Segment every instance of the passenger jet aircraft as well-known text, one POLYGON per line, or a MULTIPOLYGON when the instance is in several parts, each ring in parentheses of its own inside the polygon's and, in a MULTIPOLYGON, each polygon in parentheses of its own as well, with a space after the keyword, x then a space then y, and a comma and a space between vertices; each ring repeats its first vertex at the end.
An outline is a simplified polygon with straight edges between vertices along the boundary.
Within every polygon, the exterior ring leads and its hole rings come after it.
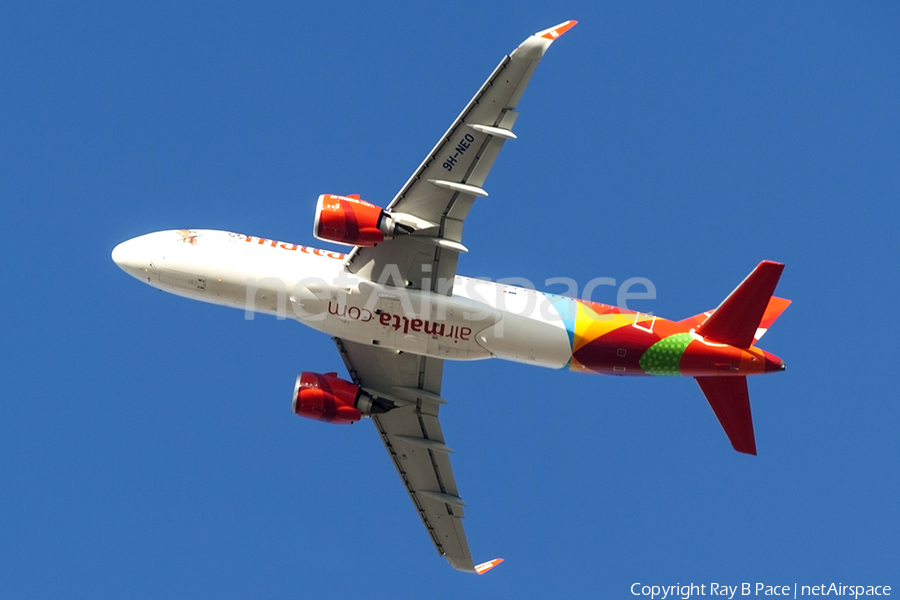
POLYGON ((756 454, 746 376, 785 370, 782 360, 754 345, 790 302, 772 296, 784 265, 764 260, 716 309, 677 322, 617 307, 456 275, 464 221, 476 199, 487 196, 483 184, 504 142, 517 138, 512 129, 518 113, 514 110, 539 60, 553 41, 577 23, 571 20, 532 35, 502 61, 384 210, 353 195, 321 195, 316 206, 314 233, 317 238, 354 246, 348 255, 245 234, 206 230, 175 230, 152 233, 123 242, 112 251, 112 260, 129 274, 158 289, 197 300, 292 318, 332 336, 350 377, 304 372, 297 377, 292 398, 295 414, 332 423, 352 423, 370 417, 436 549, 458 570, 484 573, 503 559, 474 565, 462 526, 463 506, 439 420, 443 362, 498 358, 547 367, 612 375, 694 376, 736 451, 756 454))

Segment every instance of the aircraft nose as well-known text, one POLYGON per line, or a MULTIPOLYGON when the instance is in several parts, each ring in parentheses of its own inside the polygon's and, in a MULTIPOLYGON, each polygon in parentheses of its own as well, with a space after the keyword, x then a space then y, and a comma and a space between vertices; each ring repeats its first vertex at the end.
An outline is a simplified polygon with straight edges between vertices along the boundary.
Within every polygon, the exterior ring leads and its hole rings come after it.
POLYGON ((141 279, 151 266, 153 261, 162 251, 162 237, 158 234, 148 234, 127 240, 115 246, 111 253, 111 257, 114 263, 125 272, 141 279))
POLYGON ((111 257, 114 263, 122 269, 127 272, 146 266, 149 261, 145 236, 140 237, 127 240, 115 246, 111 253, 111 257))
POLYGON ((132 239, 119 244, 112 249, 111 257, 114 263, 122 269, 125 270, 133 264, 133 246, 132 239))

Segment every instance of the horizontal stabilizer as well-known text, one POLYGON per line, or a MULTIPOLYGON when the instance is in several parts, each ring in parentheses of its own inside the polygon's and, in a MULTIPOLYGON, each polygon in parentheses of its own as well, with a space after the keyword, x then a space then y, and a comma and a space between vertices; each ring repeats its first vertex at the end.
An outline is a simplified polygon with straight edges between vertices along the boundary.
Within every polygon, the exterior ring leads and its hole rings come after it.
POLYGON ((738 452, 757 455, 746 376, 727 376, 725 377, 699 377, 695 378, 733 446, 738 452))
MULTIPOLYGON (((791 300, 784 299, 776 296, 772 296, 765 311, 761 321, 754 336, 755 340, 759 341, 769 328, 791 303, 791 300)), ((678 322, 679 324, 689 328, 695 329, 711 316, 715 309, 689 317, 678 322)))
POLYGON ((714 342, 729 344, 741 348, 749 348, 752 344, 784 267, 784 264, 770 261, 763 261, 723 302, 703 324, 696 329, 696 333, 714 342))

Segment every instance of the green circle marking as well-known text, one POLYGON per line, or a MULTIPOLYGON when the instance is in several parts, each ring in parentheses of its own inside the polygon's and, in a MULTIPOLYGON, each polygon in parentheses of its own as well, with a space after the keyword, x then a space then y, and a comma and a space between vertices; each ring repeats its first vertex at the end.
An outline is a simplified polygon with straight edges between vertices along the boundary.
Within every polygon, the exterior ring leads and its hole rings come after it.
POLYGON ((639 362, 640 367, 649 374, 657 376, 680 376, 679 366, 680 360, 685 350, 692 340, 691 333, 678 333, 665 338, 655 343, 644 353, 639 362))

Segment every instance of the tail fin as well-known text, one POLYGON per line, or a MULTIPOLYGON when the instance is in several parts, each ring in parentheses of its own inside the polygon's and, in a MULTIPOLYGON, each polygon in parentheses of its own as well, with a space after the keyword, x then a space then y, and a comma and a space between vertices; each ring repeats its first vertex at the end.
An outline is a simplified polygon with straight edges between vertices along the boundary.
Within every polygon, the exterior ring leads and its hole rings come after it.
POLYGON ((757 331, 754 337, 756 341, 759 341, 769 328, 778 318, 791 303, 791 300, 773 296, 770 299, 762 319, 759 324, 757 331))
MULTIPOLYGON (((785 264, 768 261, 763 261, 753 271, 696 330, 696 333, 715 342, 723 343, 742 348, 751 346, 767 310, 773 293, 785 264)), ((781 309, 786 308, 786 303, 781 309)))
POLYGON ((746 376, 735 376, 733 377, 699 377, 695 378, 713 410, 734 448, 739 452, 753 455, 757 455, 746 376))

